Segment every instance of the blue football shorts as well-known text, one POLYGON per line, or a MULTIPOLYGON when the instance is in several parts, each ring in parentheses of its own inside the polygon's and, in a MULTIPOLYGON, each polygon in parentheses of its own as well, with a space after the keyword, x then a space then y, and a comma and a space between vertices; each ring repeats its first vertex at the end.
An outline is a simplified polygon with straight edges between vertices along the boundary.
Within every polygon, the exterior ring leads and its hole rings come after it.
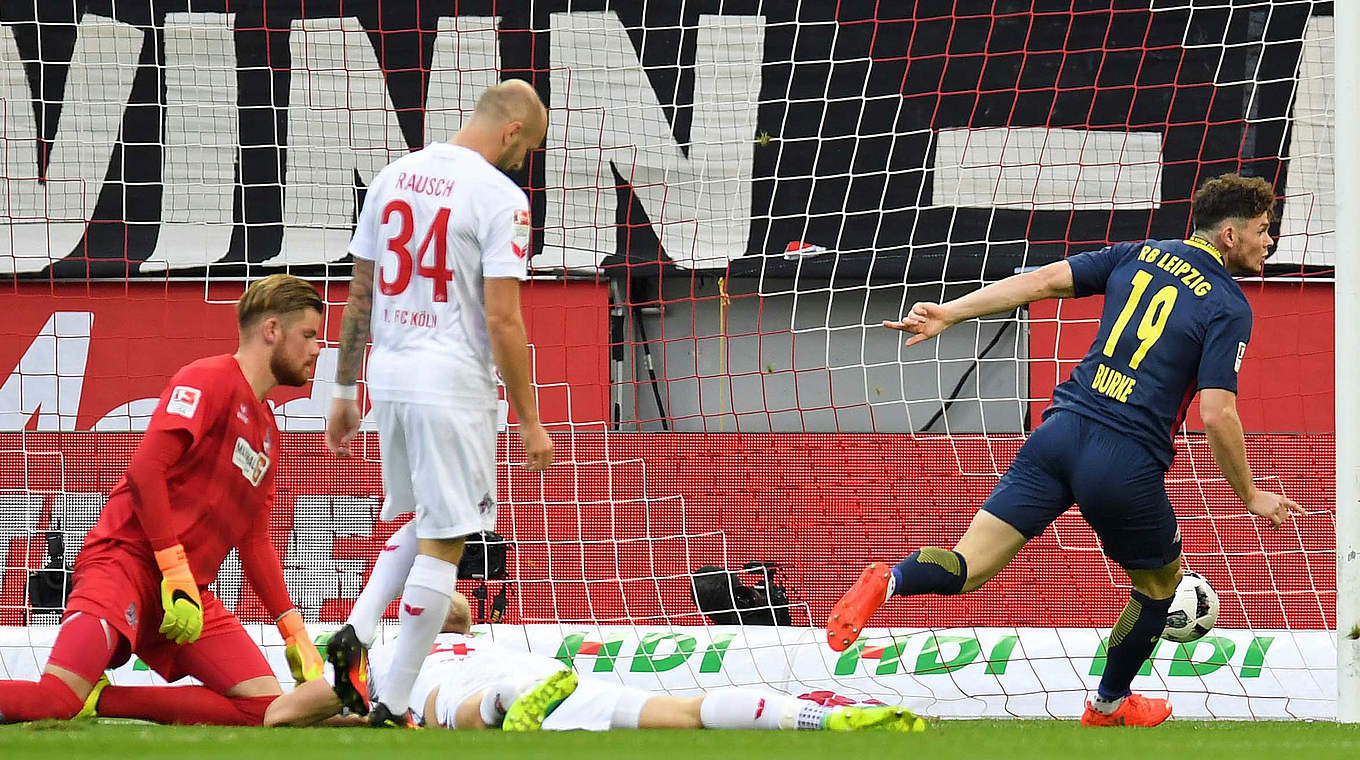
POLYGON ((1074 502, 1102 542, 1104 553, 1120 566, 1131 569, 1157 569, 1174 561, 1181 553, 1181 535, 1165 487, 1165 472, 1158 460, 1142 444, 1108 426, 1067 410, 1052 413, 1030 436, 981 508, 1013 526, 1029 540, 1038 536, 1074 502))

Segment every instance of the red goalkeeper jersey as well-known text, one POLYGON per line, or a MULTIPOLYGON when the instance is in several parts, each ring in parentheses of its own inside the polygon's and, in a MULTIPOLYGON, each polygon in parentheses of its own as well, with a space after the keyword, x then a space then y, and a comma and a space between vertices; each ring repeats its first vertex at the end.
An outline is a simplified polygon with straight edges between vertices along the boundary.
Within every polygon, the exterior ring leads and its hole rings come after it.
MULTIPOLYGON (((271 407, 257 400, 237 361, 229 354, 197 360, 178 371, 160 398, 147 431, 184 430, 192 439, 187 451, 166 472, 172 532, 184 547, 195 580, 201 585, 212 583, 226 554, 253 531, 266 531, 274 489, 274 460, 280 438, 271 407)), ((113 543, 145 556, 148 565, 155 567, 152 545, 136 514, 134 491, 125 475, 112 492, 97 522, 85 538, 84 551, 92 551, 113 543)))

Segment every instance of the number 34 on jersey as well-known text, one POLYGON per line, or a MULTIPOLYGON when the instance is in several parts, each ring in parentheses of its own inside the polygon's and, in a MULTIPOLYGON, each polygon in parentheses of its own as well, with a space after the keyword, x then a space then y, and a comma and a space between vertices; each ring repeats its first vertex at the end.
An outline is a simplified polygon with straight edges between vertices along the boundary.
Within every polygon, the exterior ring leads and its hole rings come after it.
POLYGON ((413 254, 409 248, 414 232, 414 215, 411 205, 403 199, 393 199, 383 208, 381 220, 385 226, 394 215, 398 216, 400 226, 397 234, 387 239, 387 250, 396 255, 396 267, 390 278, 387 266, 380 267, 379 286, 383 295, 394 296, 403 293, 410 285, 413 273, 432 280, 433 285, 433 302, 444 303, 448 301, 448 284, 454 277, 448 265, 448 227, 451 210, 445 206, 439 209, 425 234, 418 250, 413 254), (428 266, 425 262, 426 254, 433 245, 433 260, 428 266))

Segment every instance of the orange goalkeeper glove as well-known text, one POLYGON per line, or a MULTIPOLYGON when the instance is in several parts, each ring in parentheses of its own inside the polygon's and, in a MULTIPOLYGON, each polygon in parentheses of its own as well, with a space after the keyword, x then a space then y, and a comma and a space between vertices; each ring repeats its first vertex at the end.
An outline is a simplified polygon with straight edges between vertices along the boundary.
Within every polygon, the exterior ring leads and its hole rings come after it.
POLYGON ((161 593, 164 616, 159 631, 178 645, 195 642, 202 632, 203 622, 202 604, 197 585, 189 567, 182 544, 176 544, 168 548, 155 552, 155 557, 162 574, 161 593))
POLYGON ((321 678, 323 674, 324 662, 317 649, 308 635, 300 614, 295 608, 281 615, 275 623, 286 644, 285 654, 295 681, 301 683, 321 678))

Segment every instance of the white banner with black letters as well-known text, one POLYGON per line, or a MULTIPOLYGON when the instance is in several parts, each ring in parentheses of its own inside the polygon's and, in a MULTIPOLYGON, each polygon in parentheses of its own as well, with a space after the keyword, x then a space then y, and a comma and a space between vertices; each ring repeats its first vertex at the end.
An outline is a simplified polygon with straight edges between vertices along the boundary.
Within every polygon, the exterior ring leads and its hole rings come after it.
POLYGON ((546 145, 514 177, 531 192, 536 269, 592 268, 620 261, 800 277, 858 276, 960 279, 1037 264, 1117 240, 1183 234, 1195 183, 1215 173, 1243 168, 1274 182, 1284 205, 1275 262, 1330 266, 1333 253, 1331 3, 1262 4, 1230 14, 1160 13, 1152 2, 1104 11, 956 16, 871 0, 801 2, 520 0, 290 2, 286 0, 43 0, 0 7, 0 159, 0 276, 114 277, 217 266, 318 266, 340 263, 364 190, 381 167, 405 152, 453 135, 484 88, 504 77, 528 77, 551 109, 546 145))

